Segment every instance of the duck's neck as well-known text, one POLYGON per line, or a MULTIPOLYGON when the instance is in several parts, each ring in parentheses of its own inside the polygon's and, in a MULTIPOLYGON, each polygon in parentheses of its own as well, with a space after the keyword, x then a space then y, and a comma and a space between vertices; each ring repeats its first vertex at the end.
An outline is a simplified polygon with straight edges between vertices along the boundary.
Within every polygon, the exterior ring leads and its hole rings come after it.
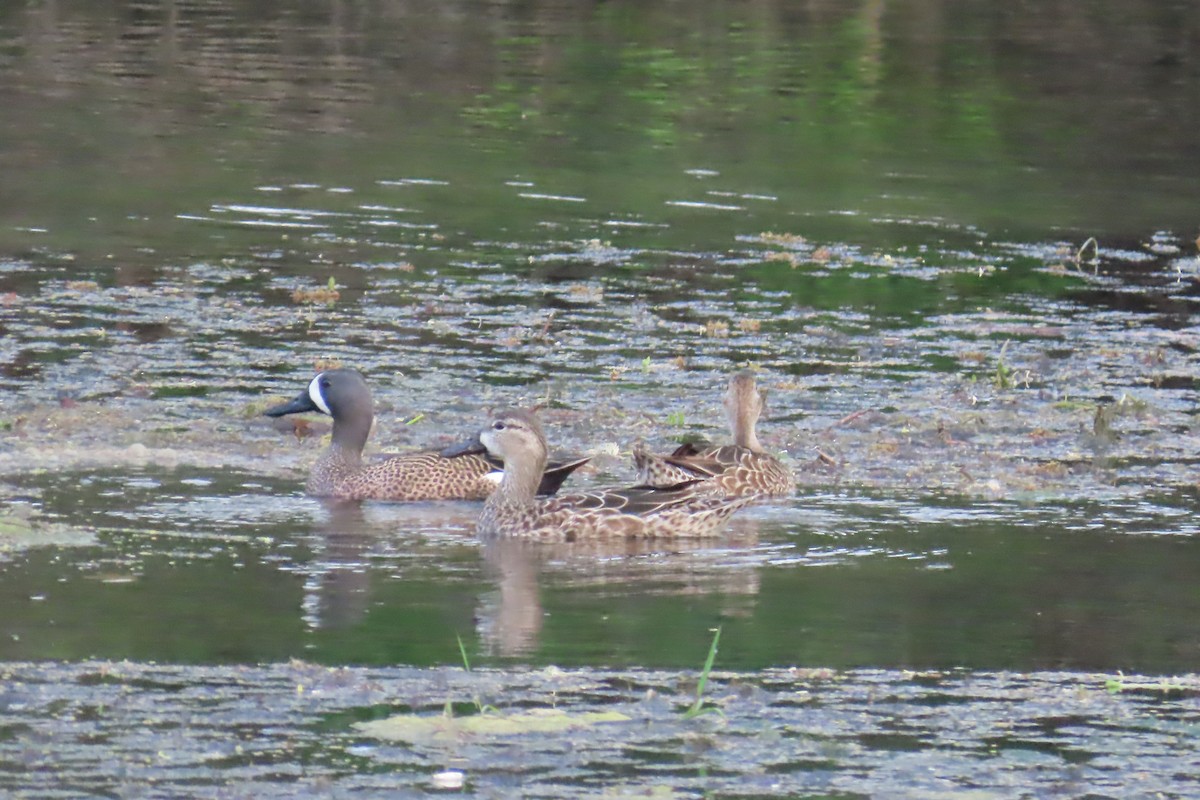
POLYGON ((350 416, 349 418, 335 418, 331 436, 330 456, 336 453, 339 460, 348 464, 361 465, 361 456, 371 429, 373 418, 372 414, 350 416))
POLYGON ((332 491, 338 482, 361 469, 363 464, 362 453, 370 431, 373 417, 369 414, 334 419, 330 446, 317 463, 310 478, 309 492, 323 493, 332 491))
POLYGON ((537 458, 505 460, 504 472, 498 490, 490 497, 498 502, 525 504, 533 501, 540 484, 545 465, 545 457, 537 458))
POLYGON ((757 452, 762 452, 762 447, 755 432, 755 419, 744 413, 732 414, 731 424, 735 445, 757 452))

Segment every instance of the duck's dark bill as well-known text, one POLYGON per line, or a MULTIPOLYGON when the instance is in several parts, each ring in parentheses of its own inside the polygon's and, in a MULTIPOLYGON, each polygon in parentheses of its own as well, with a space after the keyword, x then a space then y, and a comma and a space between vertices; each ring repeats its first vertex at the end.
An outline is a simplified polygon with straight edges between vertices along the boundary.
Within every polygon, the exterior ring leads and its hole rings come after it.
POLYGON ((477 436, 469 440, 446 448, 441 451, 441 457, 449 458, 471 454, 485 453, 486 449, 477 436))
POLYGON ((311 412, 317 412, 320 410, 312 401, 307 391, 305 391, 289 402, 274 406, 264 411, 263 414, 270 417, 278 417, 289 414, 311 412))

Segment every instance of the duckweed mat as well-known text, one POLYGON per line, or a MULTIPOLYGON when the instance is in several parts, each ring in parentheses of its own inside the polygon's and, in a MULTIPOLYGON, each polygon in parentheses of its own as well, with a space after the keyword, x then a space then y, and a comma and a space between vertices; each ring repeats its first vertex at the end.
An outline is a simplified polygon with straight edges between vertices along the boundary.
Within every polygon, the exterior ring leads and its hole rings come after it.
POLYGON ((658 671, 397 669, 327 668, 300 662, 229 668, 90 662, 7 664, 0 693, 0 789, 32 797, 414 797, 460 781, 463 796, 574 797, 938 797, 1184 798, 1200 793, 1200 675, 1165 678, 1081 673, 846 671, 792 668, 710 675, 706 696, 721 711, 687 720, 682 713, 694 698, 697 674, 658 671), (389 717, 434 719, 447 736, 374 736, 389 717), (442 722, 482 717, 496 719, 575 718, 572 725, 446 725, 442 722))

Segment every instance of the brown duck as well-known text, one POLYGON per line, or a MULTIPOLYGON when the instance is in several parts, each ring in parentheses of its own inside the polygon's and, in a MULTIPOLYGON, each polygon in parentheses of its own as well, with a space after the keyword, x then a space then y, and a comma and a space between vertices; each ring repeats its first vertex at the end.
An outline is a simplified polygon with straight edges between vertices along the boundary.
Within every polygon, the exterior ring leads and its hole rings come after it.
POLYGON ((633 454, 639 483, 652 486, 666 486, 689 480, 701 480, 706 485, 700 490, 728 496, 776 496, 792 494, 795 487, 795 478, 791 471, 777 459, 764 451, 755 432, 756 423, 765 406, 764 398, 757 388, 752 371, 741 371, 733 376, 724 398, 724 405, 734 440, 732 445, 701 449, 686 443, 667 456, 649 453, 642 442, 635 443, 633 454))
MULTIPOLYGON (((476 452, 449 457, 431 451, 395 456, 373 464, 365 465, 361 456, 373 422, 373 406, 370 390, 363 376, 356 370, 343 368, 321 372, 312 379, 307 388, 291 401, 268 409, 265 414, 272 417, 308 412, 322 412, 333 419, 331 443, 312 468, 305 489, 310 495, 353 500, 368 499, 402 501, 453 499, 483 499, 494 492, 500 480, 501 461, 476 452)), ((584 458, 549 466, 540 476, 536 492, 553 495, 572 471, 588 461, 584 458)))
POLYGON ((711 536, 718 534, 732 513, 753 498, 728 498, 697 494, 695 480, 671 487, 636 487, 624 489, 606 489, 541 498, 535 496, 547 459, 547 444, 540 424, 534 415, 522 410, 508 410, 496 416, 475 441, 442 453, 447 455, 483 449, 506 464, 499 489, 486 500, 476 528, 480 536, 520 538, 556 542, 606 538, 671 538, 711 536))

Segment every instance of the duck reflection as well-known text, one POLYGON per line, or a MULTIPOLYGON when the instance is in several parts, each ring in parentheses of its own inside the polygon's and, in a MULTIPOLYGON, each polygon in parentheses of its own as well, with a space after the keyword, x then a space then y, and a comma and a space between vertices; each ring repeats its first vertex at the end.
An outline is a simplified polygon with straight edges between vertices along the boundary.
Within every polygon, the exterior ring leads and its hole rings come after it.
POLYGON ((566 543, 544 543, 499 538, 482 544, 485 567, 497 588, 480 596, 476 625, 478 636, 489 655, 506 657, 526 655, 538 647, 545 614, 540 597, 541 583, 551 583, 557 588, 608 587, 614 594, 636 582, 638 594, 681 595, 719 595, 722 599, 721 615, 731 617, 749 616, 759 590, 761 562, 752 555, 758 543, 758 520, 735 517, 721 538, 693 540, 609 540, 566 543))
POLYGON ((449 502, 433 503, 368 503, 331 499, 317 499, 323 519, 308 542, 313 556, 304 567, 303 618, 309 630, 350 628, 362 624, 371 605, 371 572, 379 573, 382 565, 415 557, 413 547, 397 539, 399 533, 412 534, 425 543, 448 534, 452 541, 472 542, 470 533, 478 508, 478 504, 449 502))
POLYGON ((510 657, 527 655, 540 648, 547 610, 542 601, 543 591, 577 590, 599 596, 718 596, 722 617, 750 616, 758 593, 763 555, 759 547, 758 520, 751 517, 734 518, 722 537, 696 540, 614 540, 554 544, 505 539, 479 541, 473 534, 478 505, 469 503, 383 505, 321 500, 321 521, 309 543, 313 556, 304 566, 303 620, 310 630, 350 629, 362 626, 372 605, 371 580, 392 557, 409 564, 429 564, 422 554, 447 556, 442 538, 446 533, 458 554, 450 559, 470 568, 472 556, 459 545, 479 546, 481 575, 471 578, 460 571, 454 583, 473 595, 475 627, 482 650, 490 656, 510 657), (432 541, 432 551, 423 549, 432 541))
POLYGON ((370 580, 366 555, 372 540, 361 503, 324 501, 328 517, 319 530, 317 541, 313 542, 314 558, 304 580, 303 620, 310 629, 350 627, 360 622, 365 616, 369 601, 370 580))

